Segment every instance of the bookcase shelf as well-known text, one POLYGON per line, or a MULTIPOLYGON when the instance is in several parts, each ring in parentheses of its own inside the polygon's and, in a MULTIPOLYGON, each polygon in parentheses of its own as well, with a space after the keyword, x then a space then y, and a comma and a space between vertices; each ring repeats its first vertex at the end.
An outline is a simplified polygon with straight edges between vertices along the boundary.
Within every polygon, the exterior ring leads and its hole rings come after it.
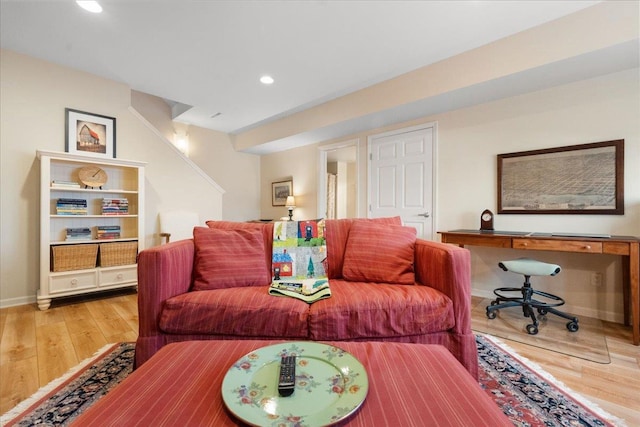
POLYGON ((132 190, 114 189, 106 189, 104 190, 88 188, 89 189, 81 188, 70 188, 54 187, 50 187, 51 193, 64 192, 77 192, 81 193, 84 192, 89 193, 112 194, 137 194, 138 192, 137 190, 133 191, 132 190))
POLYGON ((92 239, 72 241, 67 241, 63 240, 57 241, 51 241, 49 245, 70 245, 86 243, 97 243, 122 242, 127 242, 132 241, 138 239, 130 238, 120 238, 116 239, 92 239))
POLYGON ((95 218, 136 218, 139 216, 134 214, 120 215, 61 215, 54 214, 50 215, 51 218, 70 219, 74 219, 95 218))
POLYGON ((144 182, 145 162, 96 157, 38 150, 37 157, 40 161, 40 284, 37 296, 38 307, 42 310, 48 309, 53 298, 126 287, 137 287, 137 268, 134 251, 144 250, 144 182), (88 165, 97 166, 106 172, 108 179, 102 188, 80 188, 72 186, 79 182, 78 173, 81 168, 88 165), (59 199, 73 199, 81 201, 73 204, 73 213, 80 204, 83 215, 57 214, 59 199), (127 199, 120 206, 126 203, 125 214, 103 214, 103 209, 110 209, 105 199, 127 199), (109 251, 110 259, 124 259, 125 265, 101 265, 101 249, 109 251), (102 230, 109 228, 118 229, 119 237, 98 239, 98 226, 102 230), (84 248, 88 248, 82 261, 92 266, 74 269, 73 258, 79 253, 82 258, 84 248), (128 256, 113 256, 115 249, 126 246, 128 256), (69 236, 69 229, 83 229, 82 234, 69 236), (95 262, 90 261, 95 256, 95 262), (111 244, 116 246, 103 246, 111 244))

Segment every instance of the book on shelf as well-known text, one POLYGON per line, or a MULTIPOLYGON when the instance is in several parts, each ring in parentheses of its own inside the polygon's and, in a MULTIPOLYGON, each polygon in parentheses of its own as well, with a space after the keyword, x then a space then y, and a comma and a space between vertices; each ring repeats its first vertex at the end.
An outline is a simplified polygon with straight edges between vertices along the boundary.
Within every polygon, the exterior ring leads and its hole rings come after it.
POLYGON ((96 227, 97 233, 97 239, 101 240, 114 239, 119 239, 121 236, 121 229, 119 225, 103 225, 96 227))
POLYGON ((87 200, 85 199, 65 198, 58 198, 57 201, 58 204, 84 205, 85 207, 87 204, 87 200))
POLYGON ((116 205, 121 204, 128 204, 128 199, 126 198, 103 198, 103 204, 112 204, 116 205))
POLYGON ((51 187, 64 188, 81 188, 80 184, 79 183, 74 181, 56 180, 52 180, 51 183, 51 187))
POLYGON ((56 215, 87 215, 87 199, 82 199, 60 198, 56 200, 56 215))
POLYGON ((324 278, 324 279, 310 278, 312 279, 273 280, 269 289, 269 294, 276 296, 285 296, 297 298, 308 303, 312 303, 321 299, 329 298, 331 295, 328 279, 324 278))
POLYGON ((87 212, 88 213, 86 209, 76 208, 78 209, 72 208, 57 208, 56 213, 58 215, 87 215, 87 212))
POLYGON ((90 233, 91 231, 92 230, 88 227, 69 227, 66 229, 68 234, 90 233))
POLYGON ((66 236, 65 241, 87 240, 91 240, 92 236, 91 229, 87 227, 78 227, 74 228, 66 228, 66 236))
POLYGON ((129 215, 128 199, 124 198, 102 198, 102 215, 129 215))

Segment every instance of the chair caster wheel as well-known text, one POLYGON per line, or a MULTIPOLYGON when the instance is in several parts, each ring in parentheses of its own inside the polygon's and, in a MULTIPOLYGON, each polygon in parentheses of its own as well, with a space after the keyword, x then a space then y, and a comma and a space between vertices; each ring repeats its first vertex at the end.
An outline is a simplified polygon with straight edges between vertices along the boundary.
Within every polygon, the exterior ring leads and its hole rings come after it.
POLYGON ((546 315, 547 314, 547 310, 542 308, 538 308, 537 310, 538 314, 542 315, 546 315))
POLYGON ((575 321, 571 321, 566 324, 567 329, 571 332, 575 332, 578 331, 579 327, 578 323, 575 321))
POLYGON ((487 318, 491 319, 495 319, 497 315, 495 311, 491 311, 487 310, 486 313, 487 318))
POLYGON ((532 324, 528 324, 526 327, 528 334, 532 335, 536 335, 538 332, 538 328, 536 325, 532 324))

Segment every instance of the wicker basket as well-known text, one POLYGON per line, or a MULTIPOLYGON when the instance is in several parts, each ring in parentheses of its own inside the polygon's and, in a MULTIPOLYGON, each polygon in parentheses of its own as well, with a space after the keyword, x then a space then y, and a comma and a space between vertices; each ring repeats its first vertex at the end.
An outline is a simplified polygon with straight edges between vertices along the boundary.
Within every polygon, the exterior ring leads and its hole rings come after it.
POLYGON ((131 242, 123 242, 101 243, 99 255, 101 267, 107 267, 125 265, 135 264, 137 255, 137 241, 131 242))
POLYGON ((52 253, 52 266, 51 268, 53 272, 58 272, 74 270, 91 269, 96 267, 96 262, 98 250, 98 244, 76 244, 74 245, 65 245, 53 246, 51 247, 52 253))

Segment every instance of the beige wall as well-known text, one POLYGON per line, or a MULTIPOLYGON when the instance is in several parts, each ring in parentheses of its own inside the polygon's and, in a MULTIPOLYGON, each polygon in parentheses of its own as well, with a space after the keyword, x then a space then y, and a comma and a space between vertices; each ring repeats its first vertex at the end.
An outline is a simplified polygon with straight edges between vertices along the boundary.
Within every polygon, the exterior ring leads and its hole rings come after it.
MULTIPOLYGON (((625 138, 625 215, 496 215, 495 224, 500 230, 567 231, 640 236, 640 98, 640 80, 638 68, 532 93, 348 136, 342 140, 360 139, 361 196, 359 200, 361 216, 366 216, 367 137, 378 133, 429 122, 437 122, 437 174, 435 218, 437 229, 479 228, 479 213, 486 208, 496 211, 496 154, 625 138)), ((503 259, 528 256, 560 264, 565 270, 555 278, 536 280, 538 287, 559 293, 568 298, 570 307, 578 313, 618 321, 622 320, 622 298, 620 258, 613 256, 576 255, 547 252, 526 252, 472 247, 473 286, 475 295, 488 295, 494 287, 520 284, 522 279, 498 270, 497 262, 503 259), (589 284, 592 272, 601 272, 605 278, 604 287, 596 289, 589 284)), ((262 173, 263 191, 267 192, 270 181, 289 176, 293 177, 294 193, 303 195, 296 218, 316 218, 316 193, 318 174, 318 147, 338 141, 327 141, 316 145, 262 156, 262 173)), ((284 213, 284 208, 274 210, 263 192, 262 215, 270 218, 284 213)))
POLYGON ((171 117, 171 107, 161 98, 131 89, 131 105, 168 140, 174 142, 174 133, 178 130, 185 130, 188 126, 181 124, 172 122, 171 117))
POLYGON ((172 121, 170 106, 160 98, 132 90, 132 104, 147 120, 153 124, 164 137, 173 142, 176 131, 188 133, 189 145, 188 156, 203 172, 209 176, 225 190, 222 206, 222 219, 245 221, 259 218, 260 208, 260 160, 258 155, 236 152, 233 147, 228 134, 172 121))
POLYGON ((261 218, 272 219, 278 219, 289 215, 285 206, 273 207, 271 196, 271 183, 286 180, 293 178, 293 192, 297 205, 294 211, 294 219, 302 219, 315 218, 317 209, 317 199, 318 151, 317 146, 306 146, 274 154, 261 156, 261 218))
POLYGON ((260 212, 260 159, 258 155, 236 152, 233 147, 227 134, 197 127, 189 126, 189 156, 195 163, 225 189, 222 207, 222 218, 226 220, 241 221, 258 219, 260 212))
MULTIPOLYGON (((233 208, 247 219, 258 216, 258 188, 259 159, 255 156, 232 152, 228 139, 209 135, 202 136, 199 131, 192 132, 197 154, 193 157, 203 169, 210 167, 225 178, 225 182, 218 184, 194 168, 190 162, 182 161, 179 152, 161 135, 170 127, 162 118, 164 114, 158 104, 145 107, 144 100, 136 99, 136 105, 156 123, 150 129, 131 106, 131 89, 123 84, 5 50, 0 50, 1 80, 0 107, 1 115, 0 140, 0 307, 34 302, 39 280, 39 164, 35 156, 38 149, 64 152, 64 137, 65 107, 115 117, 117 158, 146 161, 146 197, 145 246, 159 244, 158 212, 179 207, 198 212, 202 219, 221 219, 223 215, 223 198, 220 186, 227 190, 224 197, 240 200, 233 208), (248 173, 232 182, 228 175, 239 170, 248 173)), ((236 214, 230 211, 228 219, 236 214)))

